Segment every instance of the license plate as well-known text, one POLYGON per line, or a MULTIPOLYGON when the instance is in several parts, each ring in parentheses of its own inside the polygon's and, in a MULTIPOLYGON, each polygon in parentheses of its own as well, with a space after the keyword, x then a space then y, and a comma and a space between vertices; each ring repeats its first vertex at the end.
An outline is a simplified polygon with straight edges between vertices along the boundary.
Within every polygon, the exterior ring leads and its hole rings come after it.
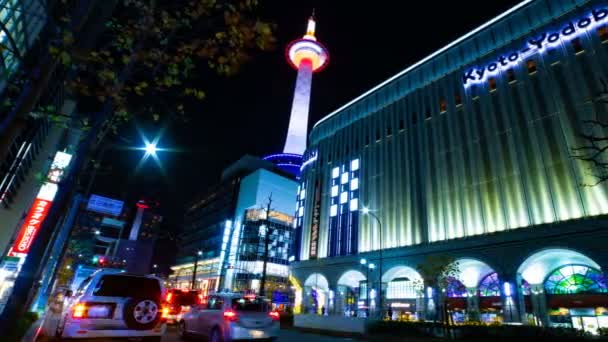
POLYGON ((108 318, 110 315, 110 306, 98 305, 96 306, 90 306, 87 311, 87 317, 94 318, 108 318))
POLYGON ((258 330, 250 330, 250 336, 256 338, 260 338, 264 336, 264 331, 258 330))

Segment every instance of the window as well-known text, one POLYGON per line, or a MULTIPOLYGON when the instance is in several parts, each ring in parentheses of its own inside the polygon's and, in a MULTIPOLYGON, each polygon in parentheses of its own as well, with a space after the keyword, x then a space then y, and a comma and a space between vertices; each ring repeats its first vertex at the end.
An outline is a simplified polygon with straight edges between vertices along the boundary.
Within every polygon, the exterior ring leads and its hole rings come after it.
POLYGON ((337 216, 337 204, 336 206, 335 204, 330 207, 330 216, 333 217, 337 216))
POLYGON ((340 174, 340 172, 339 167, 336 167, 332 169, 332 178, 338 178, 340 174))
POLYGON ((526 62, 528 73, 531 74, 536 73, 537 69, 537 66, 535 61, 533 60, 529 60, 526 62))
POLYGON ((332 186, 331 191, 331 197, 334 197, 338 196, 338 187, 339 186, 336 185, 332 186))
POLYGON ((404 125, 404 121, 405 120, 401 119, 399 121, 399 130, 404 130, 405 126, 404 128, 405 123, 404 125))
POLYGON ((350 204, 349 207, 350 211, 354 211, 358 210, 358 199, 356 198, 350 200, 350 204))
POLYGON ((445 99, 441 99, 440 102, 440 113, 445 113, 447 110, 447 103, 445 99))
POLYGON ((605 25, 598 28, 597 27, 597 32, 599 37, 602 42, 604 42, 608 41, 608 26, 605 25))
POLYGON ((516 78, 515 73, 513 69, 508 69, 507 72, 507 79, 509 83, 515 82, 516 80, 516 78))
POLYGON ((137 276, 115 275, 104 275, 97 286, 93 294, 96 296, 123 297, 147 297, 160 299, 161 295, 161 291, 159 281, 155 279, 137 276))
POLYGON ((355 178, 350 181, 350 190, 353 191, 358 189, 358 178, 355 178))
POLYGON ((224 301, 222 297, 217 296, 213 296, 209 298, 208 305, 208 309, 213 310, 220 310, 224 307, 223 306, 224 301))
POLYGON ((425 120, 429 120, 433 117, 432 116, 430 109, 427 108, 425 111, 425 120))
POLYGON ((489 78, 488 81, 488 83, 490 91, 495 91, 497 89, 497 85, 496 78, 489 78))
POLYGON ((351 162, 351 171, 355 171, 359 169, 359 159, 353 159, 351 162))
POLYGON ((268 308, 267 304, 260 298, 257 297, 252 299, 244 298, 236 298, 232 299, 232 309, 236 311, 257 312, 267 312, 268 308))
POLYGON ((584 52, 584 48, 582 44, 582 42, 580 38, 575 38, 571 40, 571 44, 576 54, 578 54, 584 52))
POLYGON ((455 105, 457 106, 461 106, 462 104, 462 98, 460 94, 458 93, 456 93, 454 97, 455 99, 455 105))
POLYGON ((342 192, 340 195, 340 204, 343 204, 347 202, 348 200, 348 193, 346 192, 342 192))

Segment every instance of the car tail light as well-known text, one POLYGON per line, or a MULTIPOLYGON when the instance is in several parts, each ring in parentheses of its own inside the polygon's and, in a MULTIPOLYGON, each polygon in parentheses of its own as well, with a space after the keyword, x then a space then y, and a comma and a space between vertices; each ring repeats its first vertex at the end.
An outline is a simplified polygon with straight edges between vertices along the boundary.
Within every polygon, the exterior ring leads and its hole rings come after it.
POLYGON ((74 308, 74 310, 72 316, 74 318, 83 318, 86 316, 87 308, 87 307, 85 303, 78 303, 74 308))
POLYGON ((168 318, 170 309, 168 308, 170 307, 162 307, 161 316, 161 318, 168 318))
POLYGON ((269 314, 272 319, 272 320, 276 321, 280 320, 280 316, 279 312, 275 311, 271 311, 269 314))
POLYGON ((104 319, 111 318, 113 314, 115 308, 115 304, 109 303, 88 303, 82 302, 75 305, 73 310, 72 317, 75 318, 83 318, 104 319))
POLYGON ((225 320, 234 322, 238 321, 238 316, 236 312, 232 310, 225 310, 223 314, 225 320))

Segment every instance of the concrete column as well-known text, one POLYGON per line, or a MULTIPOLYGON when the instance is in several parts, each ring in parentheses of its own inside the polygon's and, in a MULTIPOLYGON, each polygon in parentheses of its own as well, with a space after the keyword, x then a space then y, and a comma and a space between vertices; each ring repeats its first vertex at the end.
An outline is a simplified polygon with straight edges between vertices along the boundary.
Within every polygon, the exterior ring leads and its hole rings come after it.
POLYGON ((425 307, 425 314, 424 318, 427 320, 438 320, 437 314, 438 306, 438 292, 436 288, 426 287, 424 291, 425 307))
POLYGON ((531 297, 534 316, 535 316, 537 321, 537 325, 548 326, 549 321, 547 309, 546 296, 543 284, 531 284, 531 297))
MULTIPOLYGON (((523 303, 523 294, 521 290, 521 281, 518 281, 517 277, 502 276, 501 281, 501 292, 503 312, 503 322, 521 322, 520 308, 522 308, 520 302, 523 303)), ((525 305, 522 309, 525 310, 525 305)))
POLYGON ((479 321, 480 319, 479 304, 479 300, 478 291, 477 287, 467 287, 467 301, 466 299, 467 304, 466 311, 467 309, 466 315, 467 319, 471 321, 479 321))

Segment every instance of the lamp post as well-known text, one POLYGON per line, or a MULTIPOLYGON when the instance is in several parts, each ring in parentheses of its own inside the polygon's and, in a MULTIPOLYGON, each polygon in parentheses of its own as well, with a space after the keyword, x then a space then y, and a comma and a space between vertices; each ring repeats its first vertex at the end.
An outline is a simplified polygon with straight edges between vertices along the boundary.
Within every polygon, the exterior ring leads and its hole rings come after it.
POLYGON ((202 251, 200 250, 198 250, 194 255, 194 264, 192 278, 191 285, 191 289, 194 290, 195 288, 196 277, 198 260, 201 255, 202 255, 202 251))
POLYGON ((380 312, 381 318, 384 318, 383 313, 383 299, 382 276, 383 252, 383 234, 382 225, 380 220, 377 215, 375 215, 369 208, 365 207, 362 210, 363 214, 368 215, 372 217, 376 220, 379 228, 380 243, 379 258, 379 275, 380 279, 379 296, 378 305, 380 312))

